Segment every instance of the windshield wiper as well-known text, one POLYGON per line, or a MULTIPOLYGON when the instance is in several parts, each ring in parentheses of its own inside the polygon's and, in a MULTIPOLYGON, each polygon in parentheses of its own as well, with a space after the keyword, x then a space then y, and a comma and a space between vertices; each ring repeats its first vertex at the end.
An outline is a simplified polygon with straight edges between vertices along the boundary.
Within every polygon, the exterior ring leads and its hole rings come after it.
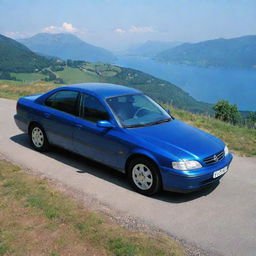
POLYGON ((125 128, 132 128, 141 127, 148 126, 148 124, 138 124, 134 125, 128 125, 122 126, 125 128))
POLYGON ((173 119, 170 118, 166 118, 168 119, 164 119, 156 121, 151 123, 152 125, 157 124, 158 124, 171 121, 173 119))
POLYGON ((171 121, 173 119, 169 118, 166 118, 168 119, 163 119, 156 121, 144 124, 127 125, 124 126, 124 128, 131 128, 142 127, 151 126, 153 125, 162 123, 171 121))

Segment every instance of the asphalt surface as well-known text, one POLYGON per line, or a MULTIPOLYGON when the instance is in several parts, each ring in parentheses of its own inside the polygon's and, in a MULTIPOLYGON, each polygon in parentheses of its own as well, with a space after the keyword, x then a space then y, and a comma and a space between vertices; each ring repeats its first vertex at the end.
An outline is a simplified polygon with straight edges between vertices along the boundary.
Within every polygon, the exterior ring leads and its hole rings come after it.
POLYGON ((202 191, 189 194, 180 194, 168 192, 163 192, 151 198, 143 196, 131 190, 123 175, 111 169, 60 149, 55 148, 50 152, 42 154, 31 149, 28 140, 28 136, 24 134, 16 127, 13 118, 16 102, 11 100, 0 99, 0 153, 11 161, 62 183, 96 199, 104 204, 122 212, 123 214, 144 220, 147 223, 163 230, 182 240, 208 251, 213 255, 231 255, 256 256, 256 158, 250 158, 234 156, 233 162, 229 171, 218 185, 202 191))

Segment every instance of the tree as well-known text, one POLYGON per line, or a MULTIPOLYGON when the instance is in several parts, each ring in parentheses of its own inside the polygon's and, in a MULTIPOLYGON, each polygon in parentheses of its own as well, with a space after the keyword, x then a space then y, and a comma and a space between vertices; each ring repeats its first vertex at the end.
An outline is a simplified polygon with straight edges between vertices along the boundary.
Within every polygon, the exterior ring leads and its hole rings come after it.
POLYGON ((215 114, 215 118, 220 119, 220 120, 234 124, 238 124, 241 120, 241 116, 236 104, 233 105, 228 103, 228 101, 223 100, 214 105, 215 114))
POLYGON ((247 118, 246 122, 248 127, 251 128, 256 128, 256 112, 250 112, 247 117, 247 118))
POLYGON ((65 83, 63 79, 61 78, 56 78, 54 81, 55 84, 64 84, 65 83))
POLYGON ((66 63, 67 63, 67 66, 72 67, 73 65, 73 61, 69 59, 68 59, 66 63))
POLYGON ((9 80, 16 80, 16 78, 12 76, 11 75, 9 72, 4 72, 6 71, 1 72, 0 70, 0 79, 9 80))

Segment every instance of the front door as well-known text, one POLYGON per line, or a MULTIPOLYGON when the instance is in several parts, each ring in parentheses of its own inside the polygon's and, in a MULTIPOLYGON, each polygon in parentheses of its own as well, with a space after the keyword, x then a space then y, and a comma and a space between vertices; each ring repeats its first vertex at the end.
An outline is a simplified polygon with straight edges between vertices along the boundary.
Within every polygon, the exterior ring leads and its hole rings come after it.
POLYGON ((113 167, 118 168, 122 168, 122 162, 125 148, 118 138, 119 137, 120 129, 116 127, 109 129, 97 127, 97 122, 99 121, 106 120, 111 122, 109 113, 100 101, 95 97, 91 95, 82 93, 81 95, 79 116, 81 117, 77 119, 74 130, 73 140, 75 151, 80 154, 113 167))

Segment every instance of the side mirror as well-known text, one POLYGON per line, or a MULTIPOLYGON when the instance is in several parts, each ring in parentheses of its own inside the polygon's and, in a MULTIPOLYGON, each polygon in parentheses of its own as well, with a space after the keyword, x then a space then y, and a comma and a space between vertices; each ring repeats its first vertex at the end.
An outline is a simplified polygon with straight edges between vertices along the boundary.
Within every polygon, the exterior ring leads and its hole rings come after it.
POLYGON ((171 111, 168 109, 166 109, 166 112, 170 115, 171 115, 171 111))
POLYGON ((166 109, 166 111, 172 119, 175 119, 172 115, 170 110, 168 109, 166 109))
POLYGON ((108 121, 104 120, 103 121, 99 121, 97 122, 97 126, 101 128, 105 128, 109 129, 114 127, 114 125, 108 121))

